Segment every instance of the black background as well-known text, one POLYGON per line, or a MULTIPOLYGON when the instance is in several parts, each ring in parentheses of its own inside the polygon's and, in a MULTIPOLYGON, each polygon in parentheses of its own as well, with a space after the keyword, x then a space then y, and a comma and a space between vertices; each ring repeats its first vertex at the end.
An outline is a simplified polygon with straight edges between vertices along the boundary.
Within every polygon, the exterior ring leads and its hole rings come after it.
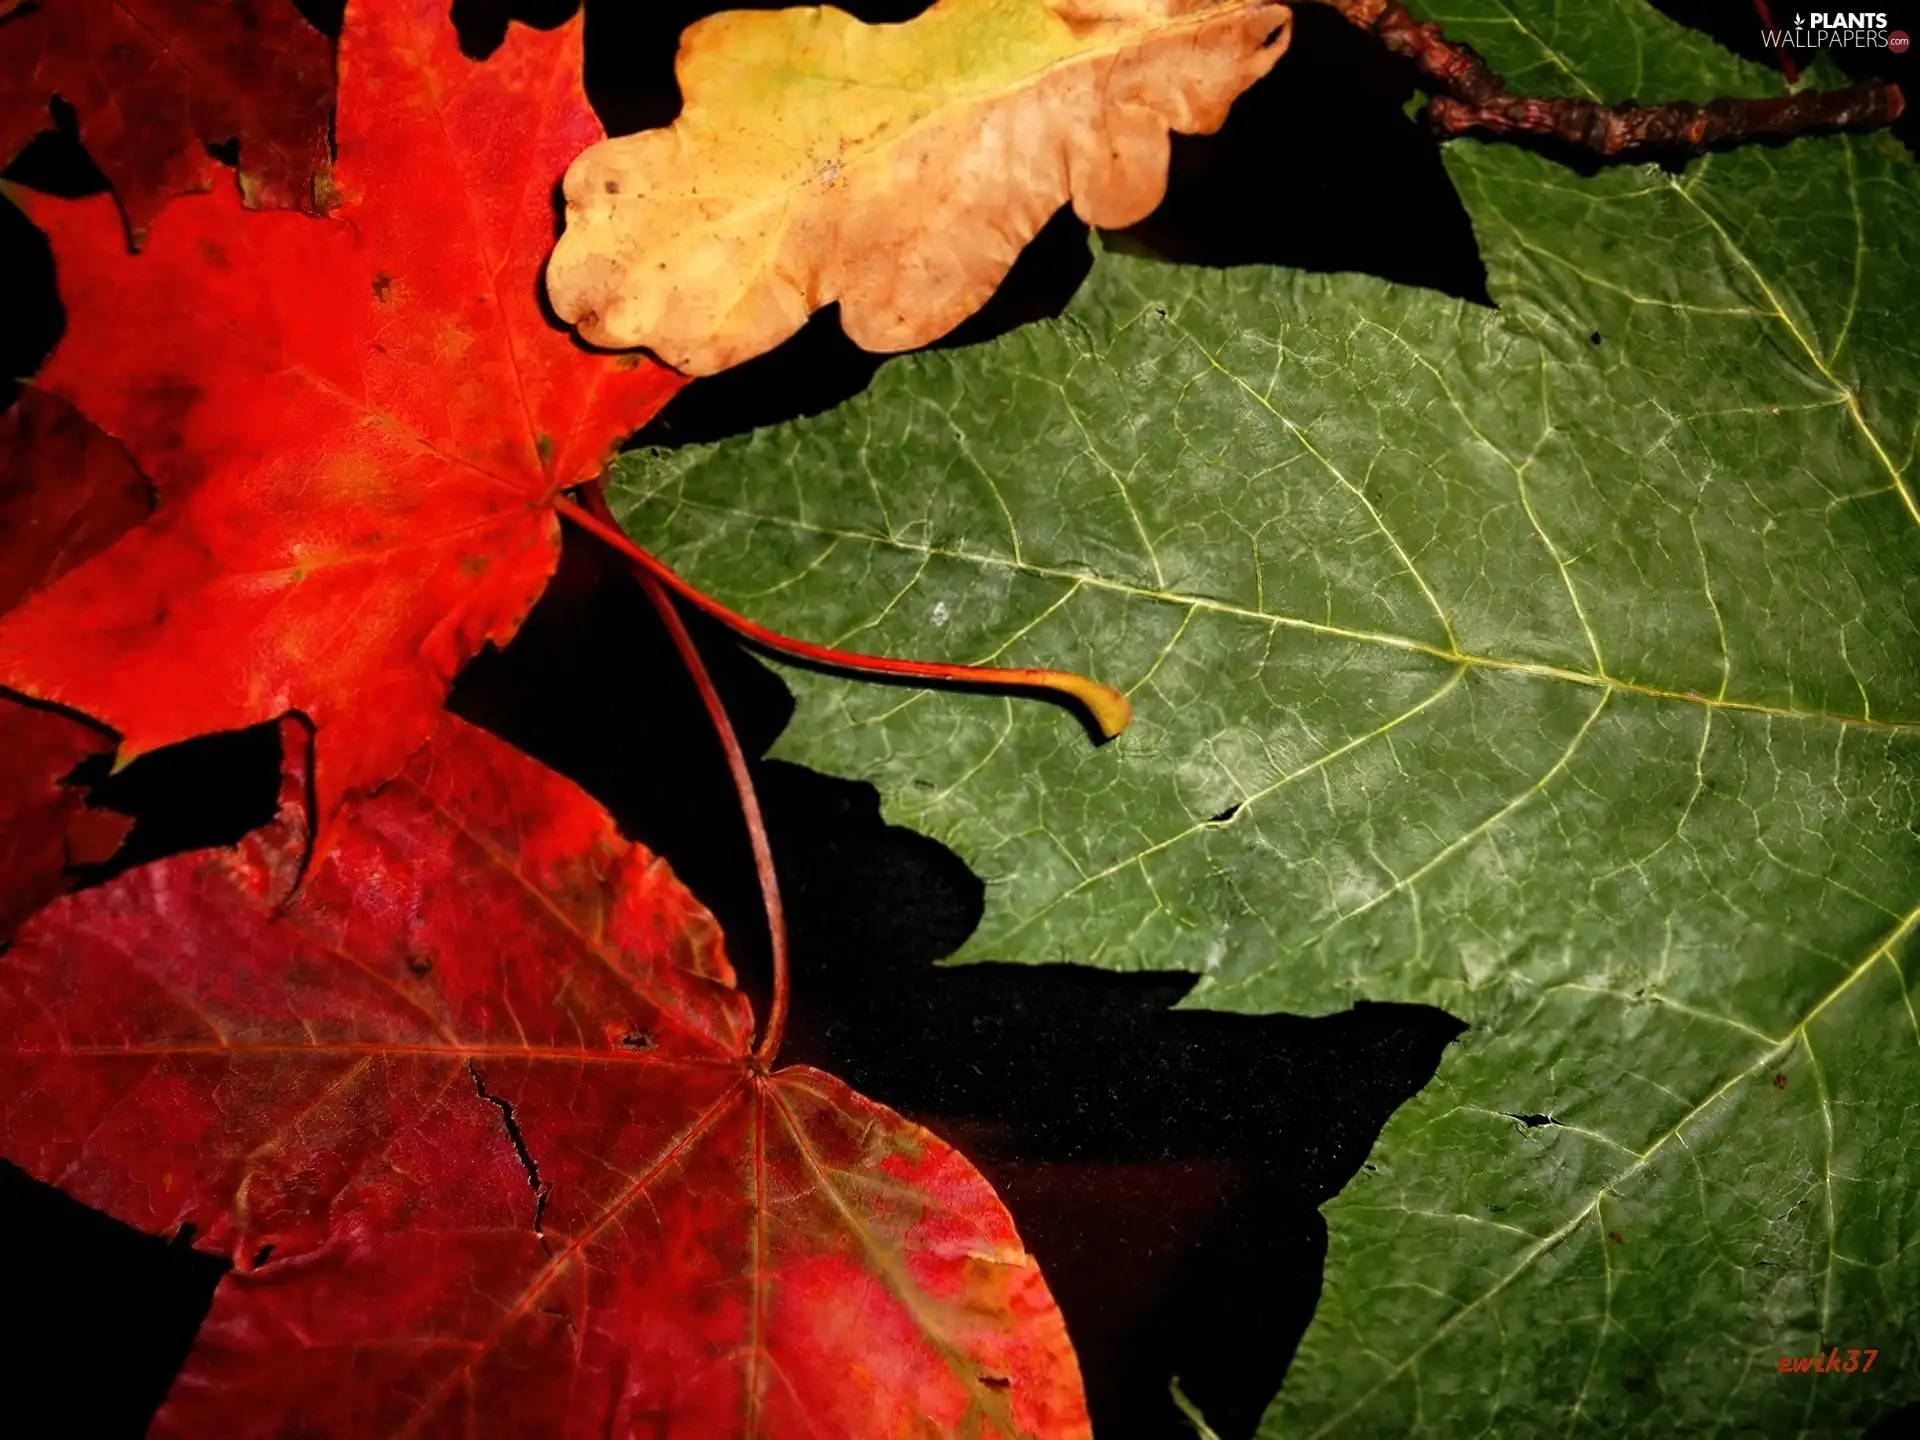
MULTIPOLYGON (((1079 1352, 1100 1440, 1192 1435, 1167 1396, 1174 1375, 1225 1440, 1249 1436, 1279 1383, 1318 1298, 1326 1232, 1317 1207, 1356 1177, 1386 1117, 1428 1080, 1459 1022, 1423 1006, 1365 1005, 1322 1019, 1170 1011, 1191 983, 1186 975, 1120 975, 1069 966, 937 966, 979 923, 983 887, 955 855, 929 838, 883 823, 872 787, 765 760, 755 770, 791 916, 794 1008, 782 1061, 817 1064, 956 1142, 996 1186, 1049 1278, 1079 1352)), ((1180 263, 1361 271, 1488 304, 1473 233, 1430 139, 1402 110, 1414 87, 1408 70, 1326 11, 1302 8, 1292 50, 1213 138, 1177 138, 1169 201, 1126 242, 1180 263)), ((627 834, 659 851, 720 917, 747 987, 762 1002, 767 950, 750 857, 717 742, 652 610, 608 554, 570 531, 558 577, 511 646, 481 655, 457 681, 450 706, 578 781, 611 809, 627 834)), ((164 1395, 225 1268, 185 1236, 146 1237, 81 1206, 0 1161, 0 1231, 16 1334, 0 1345, 0 1413, 60 1414, 59 1434, 138 1434, 164 1395)), ((93 800, 138 817, 124 852, 86 883, 178 850, 230 842, 272 814, 278 742, 265 726, 170 747, 111 777, 95 762, 93 800)), ((827 408, 864 388, 882 361, 850 346, 827 311, 779 351, 682 391, 635 443, 693 444, 827 408)), ((667 123, 678 109, 671 55, 683 25, 734 2, 587 3, 587 89, 611 134, 667 123)), ((10 321, 0 343, 0 374, 28 375, 57 340, 62 319, 46 245, 15 211, 0 205, 0 294, 10 321)), ((1028 251, 994 301, 943 345, 968 345, 1062 309, 1090 266, 1086 230, 1063 213, 1028 251)), ((793 701, 774 671, 697 617, 693 628, 750 755, 764 752, 788 721, 793 701)), ((7 178, 70 195, 105 188, 65 124, 16 161, 7 178)), ((469 54, 489 54, 510 17, 557 24, 573 5, 462 0, 453 7, 469 54)), ((1758 26, 1740 0, 1665 0, 1661 8, 1757 59, 1758 26)), ((842 0, 866 21, 909 19, 924 2, 842 0)), ((310 19, 337 34, 341 0, 302 0, 310 19)))

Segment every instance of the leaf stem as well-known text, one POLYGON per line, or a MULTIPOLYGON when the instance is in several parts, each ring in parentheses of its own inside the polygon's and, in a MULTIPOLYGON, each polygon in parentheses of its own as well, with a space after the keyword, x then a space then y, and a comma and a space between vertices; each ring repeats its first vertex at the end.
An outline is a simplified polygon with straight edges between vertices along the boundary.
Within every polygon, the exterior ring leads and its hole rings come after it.
POLYGON ((759 647, 799 661, 857 673, 944 683, 971 684, 1029 692, 1041 691, 1066 696, 1082 706, 1106 740, 1124 731, 1131 718, 1131 702, 1116 688, 1075 673, 1040 669, 1017 669, 892 659, 818 646, 764 627, 704 594, 626 536, 596 489, 588 492, 599 504, 592 512, 561 496, 554 501, 559 514, 619 552, 636 568, 759 647))
MULTIPOLYGON (((1399 0, 1317 0, 1330 5, 1349 22, 1376 36, 1389 51, 1413 62, 1431 96, 1424 113, 1430 128, 1443 138, 1466 134, 1522 137, 1550 142, 1606 160, 1656 155, 1688 156, 1757 139, 1794 137, 1817 132, 1872 129, 1892 124, 1904 113, 1906 100, 1898 84, 1871 78, 1838 90, 1801 92, 1780 97, 1714 100, 1706 104, 1606 105, 1590 99, 1517 95, 1471 46, 1449 39, 1439 23, 1417 21, 1399 0)), ((1793 63, 1785 49, 1778 52, 1785 67, 1793 63)))
MULTIPOLYGON (((772 976, 768 1014, 752 1059, 764 1069, 771 1067, 779 1051, 788 1012, 790 984, 787 929, 777 875, 761 809, 748 763, 724 704, 674 603, 674 593, 684 593, 692 587, 669 585, 670 572, 629 542, 616 548, 625 557, 665 625, 705 707, 724 752, 745 821, 762 896, 769 940, 772 976)), ((561 513, 604 540, 604 527, 620 534, 597 484, 585 487, 586 509, 560 499, 561 513)))
MULTIPOLYGON (((1789 47, 1782 45, 1776 49, 1775 53, 1784 77, 1790 86, 1798 82, 1798 70, 1796 58, 1789 47)), ((1779 33, 1766 0, 1753 0, 1753 7, 1763 28, 1763 34, 1779 33)))

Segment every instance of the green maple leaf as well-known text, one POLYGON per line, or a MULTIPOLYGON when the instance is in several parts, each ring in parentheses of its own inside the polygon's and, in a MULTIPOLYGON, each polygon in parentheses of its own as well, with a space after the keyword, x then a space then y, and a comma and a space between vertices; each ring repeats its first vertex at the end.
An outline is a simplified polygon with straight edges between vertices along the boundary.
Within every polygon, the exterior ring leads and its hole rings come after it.
MULTIPOLYGON (((1438 1004, 1472 1024, 1328 1214, 1326 1291, 1266 1428, 1271 1434, 1841 1430, 1920 1396, 1920 933, 1920 323, 1920 171, 1890 138, 1828 138, 1583 177, 1520 150, 1456 142, 1445 159, 1476 227, 1497 311, 1357 276, 1182 268, 1104 253, 1067 314, 981 347, 890 362, 868 393, 828 414, 709 447, 629 457, 613 499, 627 526, 704 587, 775 626, 871 651, 1091 670, 1131 692, 1136 725, 1102 750, 1045 707, 793 676, 801 706, 782 753, 880 786, 890 817, 949 843, 989 882, 987 917, 965 956, 1197 972, 1189 1005, 1323 1013, 1361 998, 1438 1004), (1780 1357, 1878 1349, 1871 1373, 1779 1374, 1780 1357)), ((1447 21, 1525 85, 1615 98, 1764 92, 1769 78, 1635 3, 1463 7, 1447 21)))

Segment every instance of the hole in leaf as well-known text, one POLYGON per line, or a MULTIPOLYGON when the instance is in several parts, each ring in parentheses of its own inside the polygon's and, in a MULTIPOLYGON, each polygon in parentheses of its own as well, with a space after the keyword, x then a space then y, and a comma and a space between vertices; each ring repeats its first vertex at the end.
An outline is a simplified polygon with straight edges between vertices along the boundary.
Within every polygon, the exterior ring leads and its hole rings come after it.
POLYGON ((1516 1113, 1508 1112, 1508 1117, 1517 1121, 1529 1129, 1559 1124, 1550 1115, 1543 1113, 1516 1113))
POLYGON ((208 142, 205 147, 208 153, 218 162, 230 168, 237 168, 239 163, 240 149, 240 141, 238 136, 233 136, 219 142, 208 142))
POLYGON ((1210 817, 1209 823, 1223 824, 1231 820, 1240 812, 1241 804, 1237 802, 1210 817))
POLYGON ((251 1269, 258 1270, 269 1262, 274 1252, 275 1246, 270 1243, 262 1246, 256 1251, 251 1260, 251 1269))

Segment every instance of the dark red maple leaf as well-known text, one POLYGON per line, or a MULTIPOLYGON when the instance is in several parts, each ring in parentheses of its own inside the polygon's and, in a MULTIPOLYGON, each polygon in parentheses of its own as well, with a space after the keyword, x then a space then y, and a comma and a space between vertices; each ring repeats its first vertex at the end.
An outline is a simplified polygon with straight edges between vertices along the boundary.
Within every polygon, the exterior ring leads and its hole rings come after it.
POLYGON ((112 749, 112 739, 65 715, 24 705, 0 695, 0 942, 40 906, 66 889, 69 867, 106 861, 130 832, 131 821, 111 812, 86 809, 83 791, 62 782, 84 760, 112 749))
POLYGON ((143 255, 128 256, 108 199, 19 198, 52 242, 69 328, 38 384, 66 398, 123 443, 160 495, 154 519, 0 620, 0 683, 95 717, 120 733, 122 760, 181 739, 301 711, 317 730, 316 786, 326 813, 347 793, 390 776, 434 725, 448 680, 483 643, 508 638, 547 582, 557 555, 556 493, 594 474, 607 449, 665 402, 679 378, 644 359, 590 354, 542 317, 536 287, 553 232, 552 188, 570 159, 602 133, 580 90, 579 20, 548 34, 516 26, 485 66, 463 58, 442 0, 385 0, 351 8, 340 45, 338 208, 331 220, 284 212, 247 213, 230 189, 178 200, 143 255))
MULTIPOLYGON (((0 614, 43 588, 141 523, 151 511, 151 491, 119 446, 54 397, 29 388, 0 418, 0 614)), ((130 823, 124 817, 85 808, 81 791, 61 782, 83 759, 112 750, 112 740, 99 730, 56 711, 30 706, 0 692, 0 941, 39 906, 65 888, 68 867, 106 859, 125 837, 130 823)))
POLYGON ((48 393, 29 387, 0 417, 0 615, 102 551, 149 517, 153 507, 152 489, 133 466, 124 449, 69 406, 48 393))
POLYGON ((208 147, 238 141, 239 184, 248 204, 269 208, 317 208, 326 198, 333 69, 331 43, 287 0, 40 0, 32 5, 0 5, 0 167, 10 162, 36 133, 51 126, 50 102, 56 95, 73 107, 80 140, 115 188, 133 244, 141 244, 156 214, 175 195, 211 189, 222 169, 208 147))
POLYGON ((752 1024, 711 918, 656 857, 620 838, 606 813, 566 780, 451 717, 391 784, 343 811, 335 843, 288 902, 307 845, 300 764, 291 765, 281 819, 231 851, 174 856, 48 906, 0 959, 0 1076, 7 1157, 84 1201, 151 1232, 189 1226, 234 1266, 156 1423, 157 1434, 337 1434, 1086 1437, 1088 1427, 1075 1359, 1047 1287, 986 1182, 947 1144, 819 1071, 797 1066, 771 1073, 748 1056, 752 1024))

